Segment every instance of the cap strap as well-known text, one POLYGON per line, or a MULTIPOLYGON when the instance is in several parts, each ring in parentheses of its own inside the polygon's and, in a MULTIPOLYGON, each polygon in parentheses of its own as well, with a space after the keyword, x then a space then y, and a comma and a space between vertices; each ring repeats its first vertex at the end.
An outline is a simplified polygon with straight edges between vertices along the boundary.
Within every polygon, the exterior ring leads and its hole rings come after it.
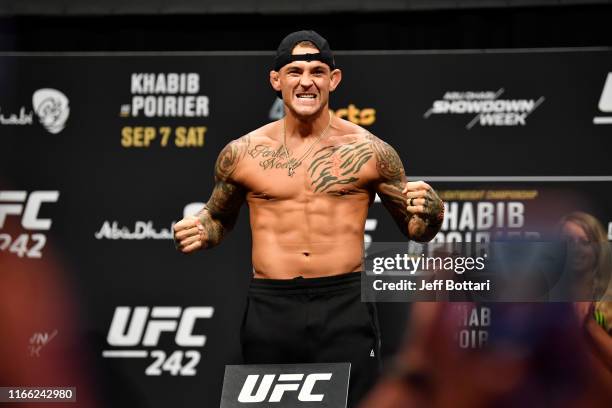
POLYGON ((277 57, 275 65, 275 70, 278 71, 284 66, 292 62, 297 61, 320 61, 328 65, 331 70, 335 68, 333 57, 327 53, 308 53, 304 54, 297 54, 281 55, 277 57))

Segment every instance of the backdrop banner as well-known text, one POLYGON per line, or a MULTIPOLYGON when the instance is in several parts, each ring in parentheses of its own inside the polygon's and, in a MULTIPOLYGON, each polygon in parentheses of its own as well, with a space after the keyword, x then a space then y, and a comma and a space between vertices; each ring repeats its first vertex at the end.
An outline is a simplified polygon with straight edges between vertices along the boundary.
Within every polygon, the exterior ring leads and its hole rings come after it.
MULTIPOLYGON (((214 161, 226 143, 283 116, 283 105, 270 87, 268 77, 273 61, 272 53, 220 53, 0 54, 0 258, 16 266, 0 271, 0 293, 20 293, 25 309, 14 308, 2 322, 18 346, 15 357, 33 372, 61 348, 64 358, 74 358, 104 407, 219 406, 225 365, 241 364, 238 338, 251 270, 248 210, 243 208, 235 229, 219 247, 187 257, 174 250, 171 225, 187 214, 195 213, 212 192, 214 161), (49 314, 29 325, 19 325, 33 320, 39 309, 49 314), (52 281, 56 291, 36 285, 52 281), (65 309, 39 306, 61 302, 65 309)), ((446 219, 436 241, 469 242, 507 238, 544 240, 551 236, 560 217, 576 209, 594 214, 612 237, 612 49, 576 49, 570 50, 451 52, 337 52, 337 64, 343 71, 343 80, 330 102, 334 114, 358 124, 395 147, 401 157, 410 180, 423 179, 432 185, 446 202, 446 219)), ((385 356, 398 348, 409 311, 409 303, 379 304, 385 356)), ((402 242, 403 238, 379 200, 373 203, 366 223, 365 242, 402 242)))

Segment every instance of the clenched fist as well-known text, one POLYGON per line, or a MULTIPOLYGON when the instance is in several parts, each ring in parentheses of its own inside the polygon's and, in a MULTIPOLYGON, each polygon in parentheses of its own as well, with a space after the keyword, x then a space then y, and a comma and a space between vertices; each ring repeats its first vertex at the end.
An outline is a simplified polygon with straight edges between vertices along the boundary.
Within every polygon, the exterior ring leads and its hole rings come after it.
POLYGON ((206 240, 206 232, 199 218, 195 216, 187 216, 173 226, 174 232, 174 240, 176 248, 183 253, 189 253, 202 248, 206 240))
POLYGON ((441 225, 444 218, 444 206, 442 201, 430 185, 422 181, 407 182, 402 192, 406 197, 406 210, 412 215, 408 221, 408 230, 411 237, 424 237, 428 240, 434 237, 427 233, 428 228, 441 225))
POLYGON ((438 224, 443 221, 444 213, 444 207, 442 201, 430 185, 422 181, 417 181, 415 182, 407 182, 402 192, 407 197, 406 208, 410 213, 418 215, 424 219, 428 220, 433 224, 438 224))

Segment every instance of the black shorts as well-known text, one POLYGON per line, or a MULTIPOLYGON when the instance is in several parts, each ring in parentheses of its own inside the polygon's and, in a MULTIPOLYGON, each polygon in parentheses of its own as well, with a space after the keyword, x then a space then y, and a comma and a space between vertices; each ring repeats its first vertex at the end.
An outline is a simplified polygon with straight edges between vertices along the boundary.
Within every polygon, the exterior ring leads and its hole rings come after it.
POLYGON ((241 341, 243 356, 246 364, 287 364, 351 362, 348 406, 353 407, 375 383, 380 371, 380 332, 375 304, 361 302, 361 273, 349 273, 336 276, 306 279, 301 277, 285 280, 253 279, 250 286, 241 331, 241 341))

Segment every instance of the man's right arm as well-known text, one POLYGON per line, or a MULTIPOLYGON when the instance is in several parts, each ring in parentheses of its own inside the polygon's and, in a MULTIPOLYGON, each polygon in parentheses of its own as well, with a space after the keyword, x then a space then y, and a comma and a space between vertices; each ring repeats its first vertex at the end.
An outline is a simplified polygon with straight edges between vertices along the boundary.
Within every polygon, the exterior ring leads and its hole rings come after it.
POLYGON ((232 177, 239 162, 244 156, 248 146, 248 135, 231 142, 222 150, 217 159, 215 166, 215 186, 209 200, 196 215, 186 217, 174 225, 174 239, 178 250, 184 253, 189 253, 199 249, 212 247, 218 245, 235 224, 240 208, 245 201, 246 191, 232 177))

